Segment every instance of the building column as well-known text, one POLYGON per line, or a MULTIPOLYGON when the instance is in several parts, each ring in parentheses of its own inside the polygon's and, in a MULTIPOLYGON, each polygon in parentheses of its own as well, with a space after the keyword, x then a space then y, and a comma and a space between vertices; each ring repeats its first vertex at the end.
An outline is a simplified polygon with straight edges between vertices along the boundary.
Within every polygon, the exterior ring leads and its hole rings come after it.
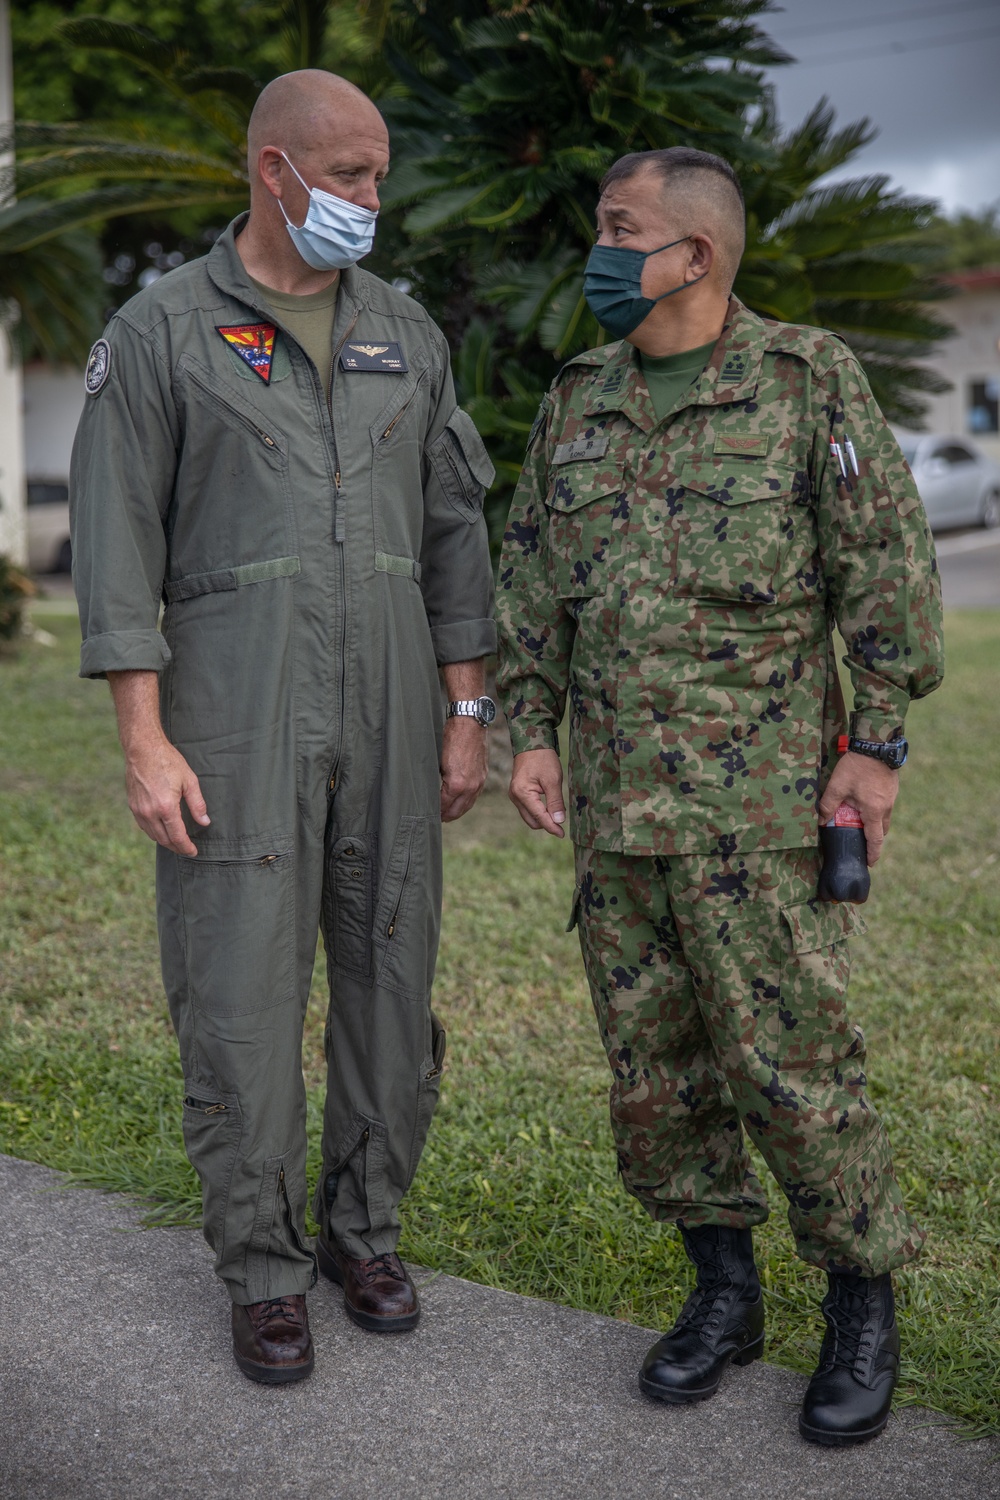
MULTIPOLYGON (((26 495, 25 488, 22 371, 5 331, 0 336, 0 553, 23 567, 27 560, 26 495)), ((0 124, 7 126, 14 117, 9 0, 0 0, 0 124)), ((0 160, 0 168, 9 164, 0 160)))

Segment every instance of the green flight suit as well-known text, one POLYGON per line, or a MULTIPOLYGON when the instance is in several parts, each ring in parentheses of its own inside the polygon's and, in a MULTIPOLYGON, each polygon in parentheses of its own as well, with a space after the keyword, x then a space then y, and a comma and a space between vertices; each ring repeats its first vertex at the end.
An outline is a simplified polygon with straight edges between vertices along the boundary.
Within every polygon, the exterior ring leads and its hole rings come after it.
POLYGON ((316 369, 248 280, 236 249, 237 219, 205 258, 170 273, 117 312, 92 356, 70 479, 74 570, 83 634, 81 675, 133 669, 160 671, 163 728, 199 776, 212 827, 192 829, 197 859, 157 849, 157 902, 164 981, 185 1069, 184 1136, 203 1185, 205 1231, 232 1299, 244 1304, 308 1289, 315 1273, 304 1231, 306 1137, 300 1038, 321 923, 332 995, 326 1033, 328 1084, 316 1212, 348 1255, 365 1258, 396 1248, 399 1203, 414 1175, 437 1097, 445 1038, 429 1007, 440 920, 440 748, 442 721, 438 666, 481 657, 493 650, 492 587, 482 501, 494 472, 472 421, 456 405, 445 340, 417 303, 357 267, 343 271, 334 332, 334 380, 328 404, 316 369))
POLYGON ((942 676, 940 593, 933 546, 913 479, 848 347, 825 331, 762 321, 732 298, 723 333, 700 375, 659 415, 632 345, 619 343, 583 353, 561 371, 540 411, 508 523, 500 569, 498 682, 516 753, 553 745, 569 704, 569 826, 578 853, 574 916, 612 1075, 611 1111, 623 1180, 655 1218, 741 1227, 761 1222, 768 1211, 743 1143, 749 1131, 784 1189, 800 1254, 816 1264, 883 1272, 915 1255, 923 1238, 902 1204, 882 1126, 864 1089, 864 1039, 844 1009, 853 910, 817 902, 817 803, 830 773, 835 737, 847 728, 837 675, 834 627, 846 639, 859 735, 887 741, 902 725, 909 700, 934 690, 942 676), (852 440, 860 471, 845 484, 829 445, 852 440))

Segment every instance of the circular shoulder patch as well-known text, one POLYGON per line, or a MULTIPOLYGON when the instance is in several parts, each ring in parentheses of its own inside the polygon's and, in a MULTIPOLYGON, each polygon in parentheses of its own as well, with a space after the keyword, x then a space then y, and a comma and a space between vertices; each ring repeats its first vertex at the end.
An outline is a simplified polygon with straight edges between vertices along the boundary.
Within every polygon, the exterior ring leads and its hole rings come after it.
POLYGON ((106 339, 101 338, 94 345, 90 353, 85 374, 85 385, 87 393, 94 396, 102 389, 110 374, 112 354, 110 345, 106 339))

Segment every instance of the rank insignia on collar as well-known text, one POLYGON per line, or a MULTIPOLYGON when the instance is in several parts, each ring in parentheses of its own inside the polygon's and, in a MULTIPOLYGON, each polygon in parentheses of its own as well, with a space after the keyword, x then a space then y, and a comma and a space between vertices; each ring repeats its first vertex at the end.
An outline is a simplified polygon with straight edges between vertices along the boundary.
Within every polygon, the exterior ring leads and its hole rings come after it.
POLYGON ((268 385, 270 380, 276 333, 276 326, 266 323, 251 324, 217 327, 217 331, 238 356, 268 385))
POLYGON ((628 367, 620 366, 611 371, 605 379, 600 389, 601 394, 608 395, 614 395, 620 392, 628 367))
POLYGON ((738 350, 728 354, 720 373, 720 383, 736 383, 743 379, 746 373, 748 363, 746 355, 738 350))
POLYGON ((404 373, 408 371, 408 365, 399 343, 387 341, 386 343, 347 343, 340 356, 340 368, 346 371, 366 371, 404 373))

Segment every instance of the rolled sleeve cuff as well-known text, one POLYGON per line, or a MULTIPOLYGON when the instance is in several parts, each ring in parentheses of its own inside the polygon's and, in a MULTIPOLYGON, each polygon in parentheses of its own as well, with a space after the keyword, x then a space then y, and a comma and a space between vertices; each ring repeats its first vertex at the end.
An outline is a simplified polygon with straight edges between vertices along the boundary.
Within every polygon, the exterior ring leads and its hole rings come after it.
POLYGON ((555 749, 558 753, 558 742, 557 727, 549 722, 538 723, 523 717, 508 718, 508 726, 514 755, 529 751, 543 749, 555 749))
POLYGON ((904 727, 905 713, 897 709, 881 710, 874 707, 856 711, 851 716, 851 731, 855 738, 886 744, 902 732, 904 727))
POLYGON ((497 645, 496 627, 493 620, 487 618, 440 625, 431 629, 431 637, 437 663, 442 666, 457 662, 472 661, 495 653, 497 645))
POLYGON ((107 632, 86 638, 81 646, 81 662, 79 675, 84 678, 102 678, 110 671, 161 671, 170 661, 171 653, 162 634, 155 629, 107 632))

